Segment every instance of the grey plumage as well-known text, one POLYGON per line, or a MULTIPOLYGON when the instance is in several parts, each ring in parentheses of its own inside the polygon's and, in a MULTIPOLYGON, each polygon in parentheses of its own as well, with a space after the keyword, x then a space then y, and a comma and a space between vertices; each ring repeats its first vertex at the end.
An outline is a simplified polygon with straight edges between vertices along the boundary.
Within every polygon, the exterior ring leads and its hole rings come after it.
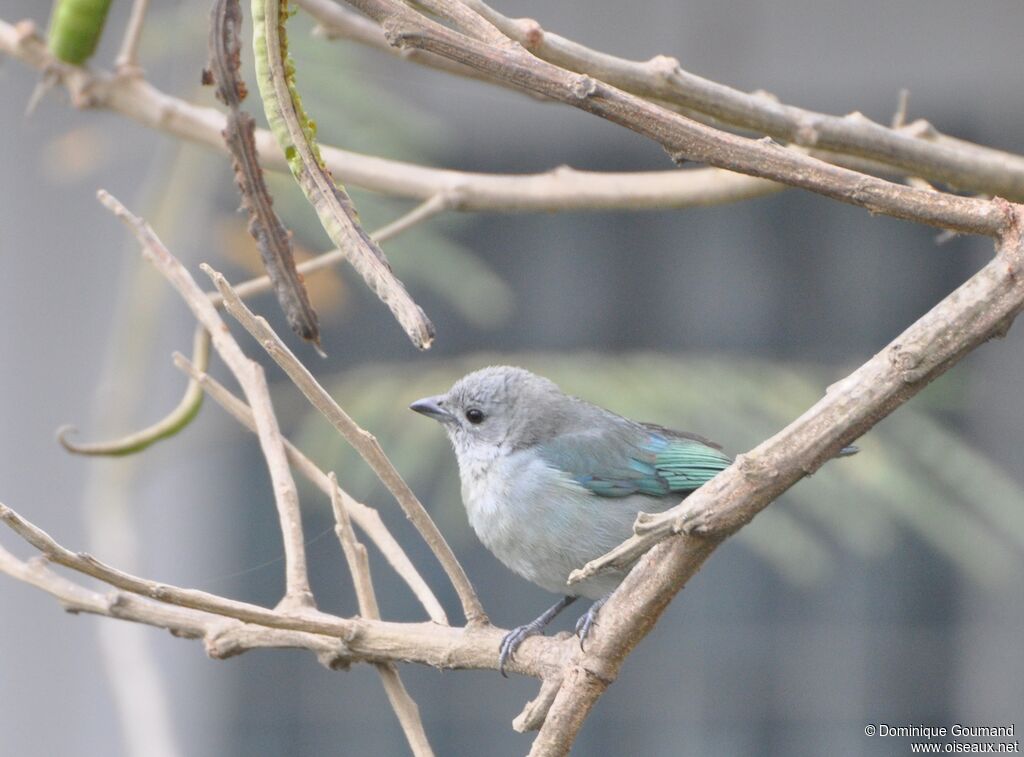
MULTIPOLYGON (((583 400, 565 394, 552 382, 518 367, 494 366, 464 376, 445 394, 417 401, 410 408, 442 422, 456 452, 468 521, 487 548, 515 573, 564 598, 535 620, 508 633, 499 648, 499 669, 502 673, 521 641, 538 632, 579 595, 596 601, 576 626, 582 644, 604 601, 624 577, 623 573, 604 573, 569 586, 567 580, 571 572, 612 549, 630 536, 637 512, 664 512, 732 463, 719 446, 703 437, 625 418, 583 400)), ((852 446, 839 454, 854 454, 852 446)))
POLYGON ((469 522, 485 546, 513 571, 551 592, 598 599, 609 593, 622 580, 622 574, 605 574, 571 586, 566 583, 570 573, 629 537, 637 512, 666 510, 731 461, 716 445, 700 437, 626 419, 586 401, 563 393, 553 382, 517 367, 493 366, 464 376, 445 394, 419 401, 411 407, 442 422, 456 453, 469 522), (659 450, 684 452, 690 467, 658 468, 659 450), (483 415, 476 424, 465 416, 472 410, 483 415))

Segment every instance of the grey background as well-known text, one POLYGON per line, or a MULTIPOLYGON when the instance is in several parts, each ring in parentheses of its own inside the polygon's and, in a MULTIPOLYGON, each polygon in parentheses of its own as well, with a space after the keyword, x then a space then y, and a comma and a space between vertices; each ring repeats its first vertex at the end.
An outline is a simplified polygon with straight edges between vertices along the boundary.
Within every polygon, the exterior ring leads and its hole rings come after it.
MULTIPOLYGON (((187 347, 191 324, 179 304, 168 298, 124 383, 104 378, 104 363, 133 339, 110 336, 126 287, 143 286, 147 297, 167 297, 118 226, 92 199, 95 187, 105 186, 130 204, 159 193, 148 167, 205 172, 220 188, 218 203, 234 203, 221 158, 197 149, 174 154, 168 138, 106 113, 77 113, 51 97, 30 121, 21 115, 36 76, 10 60, 0 70, 0 261, 0 497, 75 549, 90 542, 101 557, 162 580, 271 604, 280 593, 280 566, 233 576, 280 554, 254 442, 216 412, 204 412, 190 438, 151 449, 128 474, 123 462, 71 459, 53 441, 53 429, 72 419, 87 429, 124 428, 113 418, 89 418, 97 396, 124 400, 123 411, 148 421, 175 401, 180 383, 166 356, 187 347), (84 123, 100 127, 103 167, 77 181, 53 152, 56 138, 84 123), (121 500, 90 501, 89 487, 118 478, 121 500), (88 542, 89 522, 106 524, 88 542)), ((896 550, 871 564, 840 553, 833 579, 809 590, 788 586, 733 543, 721 549, 635 653, 582 731, 578 754, 904 754, 906 740, 865 738, 865 723, 1024 725, 1024 661, 1019 636, 1024 614, 1019 580, 978 591, 907 533, 896 533, 896 550)), ((500 271, 516 295, 516 314, 496 331, 467 328, 441 300, 421 298, 442 332, 430 361, 478 350, 714 352, 851 367, 866 358, 988 259, 989 241, 961 238, 936 248, 932 231, 796 192, 729 207, 666 212, 471 217, 452 232, 500 271)), ((942 0, 836 3, 647 2, 636 8, 602 1, 499 3, 508 14, 536 16, 546 27, 609 52, 640 59, 659 53, 676 55, 687 69, 743 89, 767 88, 784 101, 835 114, 856 110, 887 121, 903 86, 911 91, 911 116, 926 116, 947 133, 1021 153, 1020 39, 1024 8, 1018 1, 965 3, 942 0)), ((225 663, 207 661, 196 644, 98 619, 64 615, 52 600, 23 584, 0 579, 0 754, 127 754, 123 732, 146 721, 142 712, 121 717, 100 657, 104 642, 133 666, 132 643, 152 649, 180 754, 402 754, 405 745, 371 669, 329 675, 306 653, 257 651, 225 663)), ((564 163, 591 169, 666 168, 661 148, 593 117, 367 54, 359 57, 361 74, 428 115, 441 136, 437 165, 488 171, 534 171, 564 163)), ((439 754, 513 755, 527 751, 531 737, 514 734, 508 724, 536 687, 531 680, 502 680, 492 673, 443 673, 411 667, 402 670, 439 754)), ((966 394, 953 418, 982 450, 1024 482, 1024 401, 1020 398, 1024 336, 1019 326, 1003 341, 981 349, 956 370, 966 394)), ((352 312, 331 334, 332 369, 373 359, 411 360, 412 348, 356 284, 352 312)), ((452 537, 496 622, 508 626, 533 616, 550 598, 513 577, 464 534, 452 537)), ((210 209, 186 197, 173 219, 153 219, 158 231, 189 262, 211 259, 210 209)), ((149 73, 161 87, 189 96, 203 59, 205 3, 178 4, 196 19, 196 35, 149 73)), ((330 538, 311 544, 315 586, 326 608, 352 611, 330 538)), ((417 618, 416 607, 378 570, 389 618, 417 618)), ((438 570, 392 511, 388 517, 433 585, 444 586, 438 570)), ((0 14, 7 21, 45 14, 44 3, 2 0, 0 14)), ((330 525, 322 509, 308 513, 310 535, 330 525)), ((169 746, 151 733, 150 755, 169 746)), ((109 38, 99 59, 109 62, 114 42, 109 38)), ((454 597, 441 595, 454 617, 454 597)))

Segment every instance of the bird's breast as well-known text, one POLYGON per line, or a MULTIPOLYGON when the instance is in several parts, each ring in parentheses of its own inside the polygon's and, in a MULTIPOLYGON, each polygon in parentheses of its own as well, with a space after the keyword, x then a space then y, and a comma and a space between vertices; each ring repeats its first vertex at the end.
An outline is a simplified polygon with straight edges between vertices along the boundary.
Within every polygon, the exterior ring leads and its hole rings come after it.
POLYGON ((551 592, 579 594, 596 599, 611 590, 622 576, 599 581, 600 585, 568 587, 566 581, 571 571, 602 554, 628 536, 637 510, 622 501, 601 501, 562 472, 550 467, 530 451, 521 451, 489 460, 460 460, 463 498, 470 524, 485 546, 510 569, 551 592))

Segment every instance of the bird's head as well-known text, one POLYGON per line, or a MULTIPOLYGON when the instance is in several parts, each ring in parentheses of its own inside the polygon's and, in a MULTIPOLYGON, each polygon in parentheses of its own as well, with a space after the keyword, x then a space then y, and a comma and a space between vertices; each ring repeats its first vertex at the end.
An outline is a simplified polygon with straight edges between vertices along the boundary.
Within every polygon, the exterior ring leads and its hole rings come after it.
POLYGON ((442 423, 460 458, 464 455, 490 457, 528 447, 557 432, 567 416, 567 407, 573 400, 562 393, 553 382, 515 366, 493 366, 470 373, 459 380, 445 394, 424 398, 411 404, 409 408, 442 423))

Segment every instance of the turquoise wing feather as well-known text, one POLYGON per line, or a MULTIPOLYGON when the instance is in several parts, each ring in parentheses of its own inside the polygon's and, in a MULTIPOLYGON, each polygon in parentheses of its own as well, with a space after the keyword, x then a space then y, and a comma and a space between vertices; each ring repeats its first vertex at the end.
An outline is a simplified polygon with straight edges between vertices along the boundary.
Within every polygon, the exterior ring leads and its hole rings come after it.
POLYGON ((606 497, 624 497, 636 494, 659 497, 692 492, 731 464, 731 458, 716 445, 702 438, 651 425, 632 424, 603 431, 589 431, 563 435, 540 445, 537 449, 548 465, 568 473, 573 480, 596 495, 606 497))

